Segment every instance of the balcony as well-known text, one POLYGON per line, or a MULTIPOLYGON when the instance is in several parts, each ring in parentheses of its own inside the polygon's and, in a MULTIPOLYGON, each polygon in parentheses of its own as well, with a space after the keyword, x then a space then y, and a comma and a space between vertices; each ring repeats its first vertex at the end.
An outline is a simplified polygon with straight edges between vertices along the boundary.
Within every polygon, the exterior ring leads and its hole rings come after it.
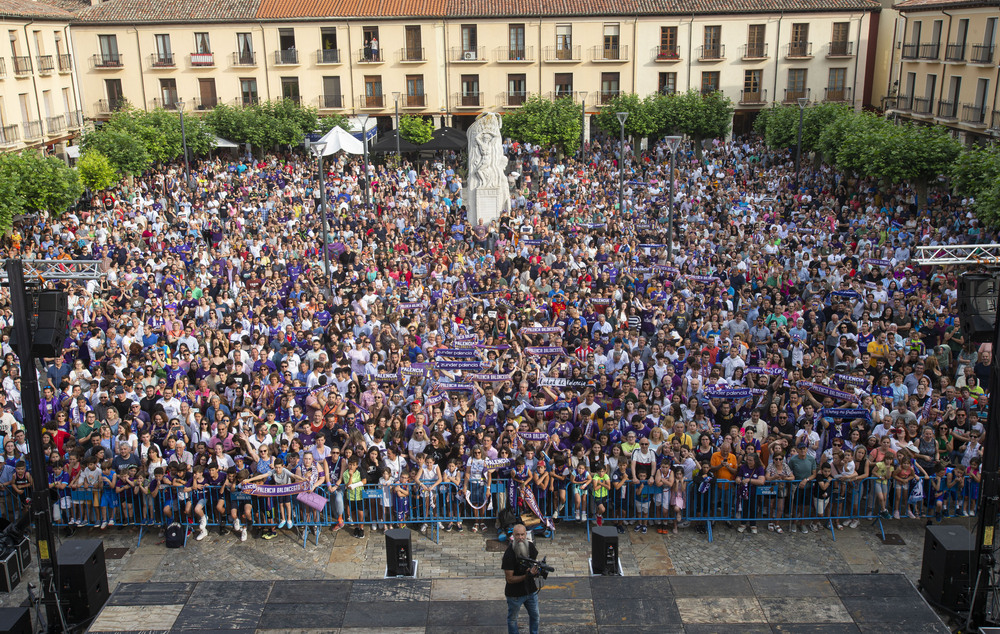
POLYGON ((253 52, 234 52, 231 57, 232 66, 239 67, 256 67, 257 63, 256 54, 253 52))
POLYGON ((415 94, 411 95, 407 94, 402 96, 402 108, 407 109, 420 109, 426 107, 427 99, 426 94, 415 94))
POLYGON ((426 62, 425 51, 423 47, 405 47, 399 50, 399 61, 402 63, 422 63, 426 62))
POLYGON ((299 58, 297 49, 292 48, 283 50, 275 51, 274 56, 276 65, 299 65, 299 58))
POLYGON ((509 91, 501 94, 501 101, 506 108, 514 108, 522 106, 525 102, 527 98, 527 91, 509 91))
POLYGON ((37 67, 39 74, 51 74, 55 68, 55 58, 51 55, 41 55, 36 57, 37 67))
POLYGON ((357 51, 357 63, 362 64, 380 64, 384 62, 381 50, 373 50, 366 48, 362 48, 357 51))
POLYGON ((99 69, 110 69, 114 70, 121 69, 123 65, 122 55, 116 53, 100 53, 92 56, 92 63, 94 68, 99 69))
POLYGON ((932 112, 932 100, 929 98, 913 98, 912 113, 919 116, 929 116, 932 112))
POLYGON ((385 97, 381 93, 376 95, 364 95, 359 98, 359 109, 368 110, 373 110, 384 109, 385 105, 385 97))
POLYGON ((786 53, 785 55, 786 59, 809 59, 813 57, 812 48, 812 42, 801 41, 799 42, 792 42, 787 45, 786 53))
POLYGON ((340 49, 331 48, 329 49, 321 49, 317 50, 316 61, 317 65, 332 64, 340 64, 341 60, 340 49))
POLYGON ((945 61, 950 62, 965 63, 966 47, 964 44, 947 44, 945 51, 945 61))
POLYGON ((757 106, 767 104, 767 90, 747 90, 745 89, 740 91, 740 95, 739 104, 757 106))
POLYGON ((212 109, 219 105, 220 101, 217 96, 205 99, 200 97, 191 100, 191 107, 196 111, 207 111, 212 109))
POLYGON ((845 41, 831 41, 828 46, 826 57, 830 58, 851 57, 854 55, 853 46, 853 42, 845 41))
POLYGON ((207 53, 191 53, 189 59, 191 67, 200 67, 202 68, 215 66, 214 53, 209 52, 207 53))
POLYGON ((84 123, 82 111, 78 110, 67 112, 65 116, 67 128, 72 129, 77 129, 82 128, 84 123))
POLYGON ((172 54, 161 54, 155 53, 150 55, 150 66, 154 69, 172 69, 176 67, 175 59, 172 54))
POLYGON ((13 67, 15 76, 25 76, 31 74, 32 68, 31 60, 29 56, 13 56, 13 67))
POLYGON ((994 51, 995 47, 987 45, 973 45, 969 62, 973 64, 982 64, 991 65, 993 61, 994 51))
POLYGON ((485 52, 485 47, 456 47, 451 49, 450 56, 452 62, 461 63, 484 63, 488 61, 485 52))
POLYGON ((606 91, 600 91, 598 94, 598 103, 601 105, 606 105, 610 103, 617 97, 622 94, 620 90, 610 90, 606 91))
POLYGON ((977 126, 986 126, 986 111, 984 107, 976 106, 969 104, 963 104, 962 111, 961 122, 968 125, 977 126))
POLYGON ((34 121, 28 121, 23 124, 23 137, 25 141, 30 141, 40 139, 42 136, 42 123, 39 119, 34 121))
POLYGON ((319 109, 344 109, 344 99, 342 94, 324 94, 319 96, 319 109))
POLYGON ((466 92, 464 93, 456 93, 455 98, 455 107, 459 109, 475 109, 483 107, 483 92, 466 92))
POLYGON ((895 109, 902 111, 909 111, 912 106, 912 100, 910 96, 903 94, 899 94, 896 98, 896 102, 895 109))
POLYGON ((58 69, 60 73, 68 73, 72 71, 72 58, 71 54, 59 54, 58 57, 58 69))
POLYGON ((557 90, 546 93, 545 97, 551 101, 555 101, 561 99, 569 98, 575 103, 580 103, 581 99, 581 95, 580 92, 569 90, 562 90, 557 88, 557 90))
POLYGON ((59 135, 66 127, 64 115, 59 115, 46 118, 46 127, 47 133, 51 136, 59 135))
POLYGON ((661 45, 653 48, 652 53, 653 62, 670 63, 679 62, 681 60, 679 49, 676 45, 661 45))
POLYGON ((799 98, 811 99, 811 89, 807 88, 802 90, 785 89, 784 94, 783 103, 788 104, 796 104, 799 98))
POLYGON ((549 63, 572 63, 581 61, 581 54, 579 46, 555 46, 555 47, 545 47, 545 61, 549 63))
POLYGON ((994 130, 1000 130, 1000 110, 992 110, 992 123, 990 128, 994 130))
POLYGON ((940 43, 931 43, 929 44, 921 44, 920 49, 919 58, 926 60, 938 60, 940 53, 940 43))
POLYGON ((918 55, 919 45, 914 43, 909 44, 904 44, 902 47, 902 51, 901 55, 902 59, 911 59, 909 60, 917 59, 918 55))
POLYGON ((533 47, 520 47, 514 48, 506 47, 502 47, 495 50, 497 63, 528 63, 534 61, 534 54, 533 47))
POLYGON ((725 47, 724 43, 719 45, 711 46, 703 46, 699 47, 698 61, 705 62, 713 62, 725 59, 725 47))
POLYGON ((848 87, 828 87, 824 89, 824 102, 841 103, 852 101, 852 88, 848 87))
POLYGON ((945 100, 939 100, 938 105, 938 112, 937 117, 941 119, 953 120, 957 119, 957 106, 955 101, 945 100))
POLYGON ((9 145, 15 143, 20 139, 18 127, 16 124, 9 125, 0 127, 0 145, 9 145))
POLYGON ((741 46, 740 58, 745 61, 767 59, 769 56, 767 43, 756 42, 741 46))
POLYGON ((176 97, 167 99, 159 98, 155 98, 150 101, 153 109, 161 108, 165 110, 177 110, 177 104, 178 98, 176 97))
POLYGON ((128 102, 124 99, 103 99, 98 102, 97 111, 102 114, 108 114, 116 112, 126 107, 128 102))
POLYGON ((591 62, 628 62, 628 47, 623 45, 610 47, 606 46, 596 46, 591 48, 591 62))

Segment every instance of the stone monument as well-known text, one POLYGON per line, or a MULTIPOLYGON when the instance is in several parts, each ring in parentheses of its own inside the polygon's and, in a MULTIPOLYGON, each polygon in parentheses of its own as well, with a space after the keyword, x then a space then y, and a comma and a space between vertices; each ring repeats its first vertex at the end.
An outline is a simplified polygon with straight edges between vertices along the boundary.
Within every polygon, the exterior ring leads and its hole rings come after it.
POLYGON ((504 210, 509 208, 510 200, 509 186, 505 172, 508 160, 503 153, 501 130, 501 117, 494 113, 486 113, 479 116, 468 131, 469 151, 467 185, 463 196, 468 212, 468 220, 471 226, 477 226, 480 220, 485 224, 498 217, 504 210))

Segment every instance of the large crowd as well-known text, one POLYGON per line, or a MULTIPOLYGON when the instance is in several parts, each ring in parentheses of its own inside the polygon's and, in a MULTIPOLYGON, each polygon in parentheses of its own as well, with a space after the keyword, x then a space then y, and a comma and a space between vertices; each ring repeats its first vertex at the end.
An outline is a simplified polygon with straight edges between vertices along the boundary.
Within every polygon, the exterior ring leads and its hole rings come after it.
MULTIPOLYGON (((620 531, 683 531, 701 493, 731 490, 735 530, 758 532, 752 499, 764 491, 808 508, 804 521, 767 512, 768 530, 809 532, 827 524, 856 528, 860 505, 884 518, 974 511, 992 351, 963 338, 957 313, 956 271, 913 264, 917 245, 992 241, 962 200, 938 191, 919 201, 914 190, 837 172, 807 158, 797 179, 793 154, 739 139, 682 148, 672 175, 666 146, 654 143, 644 150, 597 140, 576 156, 508 141, 510 204, 497 220, 472 226, 465 219, 462 156, 446 154, 364 166, 357 156, 339 156, 325 163, 330 247, 325 259, 316 162, 303 154, 207 159, 191 164, 197 187, 186 188, 182 166, 166 166, 90 198, 58 219, 40 215, 18 220, 0 257, 100 260, 104 276, 81 283, 44 282, 69 291, 70 329, 62 356, 42 362, 40 415, 54 506, 62 524, 106 527, 138 513, 152 521, 188 517, 201 540, 209 520, 245 538, 254 522, 245 485, 306 483, 330 502, 323 516, 357 534, 405 521, 410 505, 458 505, 445 529, 485 530, 497 481, 532 497, 541 513, 568 521, 613 521, 620 531), (840 491, 863 490, 864 500, 836 514, 823 502, 840 491), (363 487, 384 489, 384 510, 364 516, 363 487), (675 200, 673 254, 665 248, 671 178, 675 200), (618 184, 623 163, 625 191, 619 207, 618 184), (461 495, 434 497, 447 486, 461 495)), ((0 486, 21 502, 30 494, 18 364, 10 345, 10 309, 5 287, 0 400, 4 466, 0 486)), ((263 538, 293 527, 316 509, 303 496, 275 499, 263 538)))

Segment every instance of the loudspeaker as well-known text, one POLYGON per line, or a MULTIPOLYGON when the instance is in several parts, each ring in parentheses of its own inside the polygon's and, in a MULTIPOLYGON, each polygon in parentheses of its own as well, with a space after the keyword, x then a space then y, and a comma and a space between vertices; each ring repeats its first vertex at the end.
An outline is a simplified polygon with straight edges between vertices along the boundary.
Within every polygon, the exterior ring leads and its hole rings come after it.
POLYGON ((992 341, 997 313, 997 277, 993 275, 967 273, 960 277, 958 287, 958 312, 960 319, 960 330, 966 342, 972 341, 977 343, 992 341))
POLYGON ((17 546, 17 550, 20 569, 23 571, 26 570, 31 563, 31 557, 30 540, 27 536, 21 538, 17 546))
POLYGON ((919 587, 929 602, 954 612, 962 611, 970 606, 971 597, 970 586, 970 573, 975 555, 974 537, 965 527, 950 525, 926 526, 923 559, 919 587))
POLYGON ((64 340, 67 334, 69 322, 68 307, 68 297, 66 293, 58 291, 43 291, 38 293, 36 311, 37 323, 32 334, 32 352, 37 357, 52 357, 62 354, 64 340))
POLYGON ((413 576, 413 565, 410 529, 392 529, 385 532, 387 565, 386 577, 413 576))
POLYGON ((19 565, 17 550, 13 549, 5 552, 0 557, 0 591, 6 592, 10 592, 20 583, 22 570, 19 565))
POLYGON ((15 608, 0 608, 0 634, 31 634, 33 633, 29 609, 26 607, 17 607, 15 608))
POLYGON ((109 591, 103 544, 102 540, 71 540, 64 543, 57 553, 59 568, 62 604, 66 607, 67 620, 71 623, 79 623, 97 615, 109 597, 109 591))
POLYGON ((611 525, 592 528, 592 552, 591 563, 593 575, 619 575, 619 536, 616 529, 611 525))

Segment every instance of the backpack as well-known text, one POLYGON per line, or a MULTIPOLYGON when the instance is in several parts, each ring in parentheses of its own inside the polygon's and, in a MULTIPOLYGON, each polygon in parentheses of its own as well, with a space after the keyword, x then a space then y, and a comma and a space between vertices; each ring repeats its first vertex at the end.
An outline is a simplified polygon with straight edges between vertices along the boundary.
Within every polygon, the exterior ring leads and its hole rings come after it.
POLYGON ((179 523, 173 522, 165 529, 165 544, 167 548, 179 548, 184 545, 185 535, 185 530, 179 523))
POLYGON ((505 532, 519 522, 519 518, 513 509, 509 507, 506 507, 499 512, 497 520, 501 530, 505 532))

